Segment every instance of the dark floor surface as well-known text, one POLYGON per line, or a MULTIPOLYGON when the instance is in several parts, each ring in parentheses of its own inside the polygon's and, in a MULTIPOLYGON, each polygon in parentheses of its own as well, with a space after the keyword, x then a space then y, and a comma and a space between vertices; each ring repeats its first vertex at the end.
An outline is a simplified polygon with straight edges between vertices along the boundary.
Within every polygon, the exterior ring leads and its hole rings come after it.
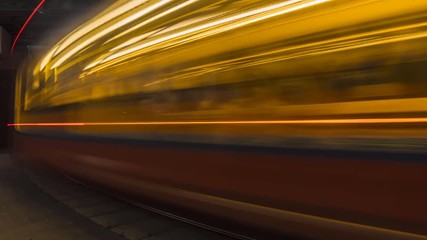
POLYGON ((97 239, 108 240, 231 240, 231 238, 166 217, 134 206, 93 191, 72 181, 55 171, 47 171, 42 166, 36 167, 27 164, 23 165, 18 158, 11 159, 8 154, 0 154, 0 240, 48 240, 52 239, 71 240, 93 240, 97 239))
POLYGON ((91 221, 56 201, 38 189, 26 176, 15 161, 12 161, 7 154, 0 154, 0 240, 45 240, 50 239, 73 240, 123 240, 123 238, 91 221))

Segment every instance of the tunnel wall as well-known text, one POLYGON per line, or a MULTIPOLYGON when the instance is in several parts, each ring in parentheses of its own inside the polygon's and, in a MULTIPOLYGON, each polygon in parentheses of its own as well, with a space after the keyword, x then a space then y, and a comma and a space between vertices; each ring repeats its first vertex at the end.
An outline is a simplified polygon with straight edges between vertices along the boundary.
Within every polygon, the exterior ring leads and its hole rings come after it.
POLYGON ((7 70, 0 70, 0 149, 8 149, 12 143, 9 141, 10 137, 10 133, 11 129, 8 129, 7 124, 11 122, 13 118, 12 117, 13 113, 12 108, 13 110, 12 102, 13 93, 14 71, 9 69, 7 70))

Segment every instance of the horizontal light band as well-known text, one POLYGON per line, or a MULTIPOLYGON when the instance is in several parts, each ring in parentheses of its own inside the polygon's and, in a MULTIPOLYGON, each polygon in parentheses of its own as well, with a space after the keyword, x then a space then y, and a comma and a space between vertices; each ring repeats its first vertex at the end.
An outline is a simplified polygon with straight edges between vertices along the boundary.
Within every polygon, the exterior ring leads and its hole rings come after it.
POLYGON ((372 124, 395 123, 427 123, 427 118, 368 118, 366 119, 330 119, 308 120, 270 120, 248 121, 168 121, 146 122, 67 122, 57 123, 53 122, 37 123, 12 123, 6 125, 10 127, 21 126, 102 126, 133 125, 247 125, 270 124, 284 125, 307 124, 372 124))

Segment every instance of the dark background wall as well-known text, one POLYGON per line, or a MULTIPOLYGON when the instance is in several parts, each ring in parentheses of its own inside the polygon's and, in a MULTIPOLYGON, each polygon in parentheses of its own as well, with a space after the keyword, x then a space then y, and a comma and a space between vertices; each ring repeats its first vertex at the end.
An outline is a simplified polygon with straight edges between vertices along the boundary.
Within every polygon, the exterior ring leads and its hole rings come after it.
POLYGON ((12 99, 13 94, 12 93, 13 89, 14 77, 14 70, 0 70, 0 149, 5 149, 10 147, 9 135, 8 133, 12 130, 5 126, 13 120, 12 116, 13 112, 12 99))

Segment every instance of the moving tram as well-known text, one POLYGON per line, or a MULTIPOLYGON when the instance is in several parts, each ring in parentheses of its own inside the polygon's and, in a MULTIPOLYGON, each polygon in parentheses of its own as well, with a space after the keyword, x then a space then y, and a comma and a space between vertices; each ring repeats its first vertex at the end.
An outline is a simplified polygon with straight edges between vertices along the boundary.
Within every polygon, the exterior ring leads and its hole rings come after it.
POLYGON ((17 77, 15 111, 15 150, 18 156, 53 166, 65 174, 86 184, 98 187, 136 203, 152 201, 270 232, 320 239, 427 239, 427 177, 427 84, 425 70, 427 66, 427 2, 391 0, 274 0, 270 1, 252 0, 119 0, 62 39, 35 62, 29 62, 21 70, 17 77))

